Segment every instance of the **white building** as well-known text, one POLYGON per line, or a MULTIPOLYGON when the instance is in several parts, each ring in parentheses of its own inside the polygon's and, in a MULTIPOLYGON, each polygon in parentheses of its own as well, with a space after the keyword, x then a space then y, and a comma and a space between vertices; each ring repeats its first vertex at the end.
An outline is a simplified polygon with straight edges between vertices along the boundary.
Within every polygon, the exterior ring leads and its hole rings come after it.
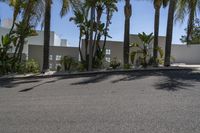
MULTIPOLYGON (((33 36, 26 39, 27 42, 26 43, 24 47, 23 54, 24 52, 27 56, 28 58, 28 46, 29 44, 36 45, 43 45, 44 37, 44 31, 37 31, 38 36, 37 34, 37 36, 33 36)), ((50 46, 62 46, 67 47, 67 40, 65 39, 61 39, 55 32, 51 31, 50 34, 50 46)), ((10 30, 9 25, 5 25, 4 23, 4 26, 9 26, 7 27, 0 27, 0 37, 9 33, 10 30)), ((11 51, 12 52, 14 51, 14 47, 11 51)))

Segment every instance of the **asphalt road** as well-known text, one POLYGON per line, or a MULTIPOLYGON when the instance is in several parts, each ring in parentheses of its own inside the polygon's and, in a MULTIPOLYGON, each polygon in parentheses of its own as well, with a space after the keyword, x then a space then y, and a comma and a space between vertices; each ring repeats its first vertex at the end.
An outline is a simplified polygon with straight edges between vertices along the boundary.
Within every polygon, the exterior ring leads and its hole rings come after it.
POLYGON ((42 79, 12 80, 0 80, 0 133, 200 133, 200 74, 190 71, 185 71, 147 72, 135 72, 126 74, 106 75, 100 75, 76 78, 58 77, 42 79))

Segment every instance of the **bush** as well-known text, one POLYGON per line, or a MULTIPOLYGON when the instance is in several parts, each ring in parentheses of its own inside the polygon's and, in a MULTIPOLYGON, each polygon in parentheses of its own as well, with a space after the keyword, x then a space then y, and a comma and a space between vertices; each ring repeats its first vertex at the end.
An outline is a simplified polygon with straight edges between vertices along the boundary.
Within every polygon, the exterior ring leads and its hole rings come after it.
POLYGON ((110 63, 110 67, 112 67, 112 69, 117 69, 121 64, 118 60, 117 62, 117 58, 113 58, 110 63))
POLYGON ((25 73, 39 73, 40 69, 40 66, 39 65, 35 60, 31 59, 32 60, 29 60, 25 62, 25 66, 23 66, 22 64, 21 68, 24 68, 25 67, 25 73))
POLYGON ((69 71, 73 68, 71 67, 76 67, 77 65, 77 64, 74 58, 73 57, 65 56, 61 59, 60 63, 63 65, 64 69, 64 71, 69 71))
POLYGON ((57 72, 60 72, 62 68, 59 64, 56 69, 57 72))
POLYGON ((9 51, 12 47, 11 48, 12 39, 9 35, 9 34, 6 35, 1 37, 0 48, 0 74, 4 74, 3 75, 8 73, 11 72, 12 68, 12 59, 9 55, 9 51))
POLYGON ((85 65, 85 64, 79 62, 77 66, 77 71, 78 71, 82 72, 86 70, 85 65))
POLYGON ((131 69, 131 64, 125 64, 124 67, 124 69, 131 69))

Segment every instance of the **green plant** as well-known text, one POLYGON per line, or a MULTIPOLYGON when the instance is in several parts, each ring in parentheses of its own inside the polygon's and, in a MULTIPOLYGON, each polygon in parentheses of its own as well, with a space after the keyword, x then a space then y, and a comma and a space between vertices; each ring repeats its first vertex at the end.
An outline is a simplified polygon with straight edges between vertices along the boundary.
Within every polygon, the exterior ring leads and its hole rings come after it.
MULTIPOLYGON (((194 24, 193 27, 189 40, 187 40, 187 35, 182 36, 180 40, 181 40, 182 43, 187 43, 189 45, 196 44, 200 44, 200 19, 196 19, 194 24)), ((187 29, 184 30, 187 31, 187 29)))
POLYGON ((13 60, 9 54, 9 50, 13 47, 11 45, 12 39, 9 35, 8 33, 7 35, 3 36, 2 35, 0 46, 0 74, 5 74, 11 71, 12 69, 12 62, 13 60))
POLYGON ((59 72, 60 72, 62 68, 59 64, 56 68, 56 71, 59 72))
POLYGON ((110 67, 113 69, 118 69, 116 68, 120 67, 121 63, 116 59, 118 58, 113 58, 110 63, 110 67))
POLYGON ((147 34, 143 32, 142 34, 139 33, 138 35, 139 39, 143 42, 140 44, 136 43, 132 43, 131 46, 132 47, 133 47, 137 50, 132 51, 131 54, 131 62, 134 63, 135 58, 136 54, 139 54, 141 59, 142 59, 141 64, 143 67, 147 67, 148 63, 148 60, 147 60, 150 55, 149 51, 150 47, 150 44, 154 37, 153 38, 153 33, 152 33, 148 35, 147 34))
POLYGON ((130 55, 132 65, 133 64, 135 63, 136 55, 138 55, 139 56, 137 60, 137 63, 140 63, 143 67, 147 67, 149 65, 154 65, 154 63, 159 64, 163 64, 164 62, 164 52, 162 48, 160 47, 155 48, 158 53, 159 53, 159 57, 155 60, 154 61, 154 57, 151 56, 150 51, 152 48, 149 46, 152 44, 150 44, 154 37, 153 38, 153 33, 152 33, 148 35, 143 32, 143 33, 138 35, 140 39, 143 42, 140 44, 136 43, 132 43, 131 46, 132 47, 134 48, 134 52, 133 50, 130 55))
POLYGON ((61 59, 60 63, 63 65, 64 69, 64 71, 69 71, 73 68, 71 67, 75 67, 77 64, 74 58, 73 57, 65 56, 61 59))
MULTIPOLYGON (((156 63, 156 66, 159 65, 163 65, 164 63, 164 51, 161 47, 157 47, 156 50, 158 51, 159 55, 154 62, 154 57, 153 59, 153 63, 156 63)), ((155 64, 151 64, 154 65, 155 65, 155 64)))
POLYGON ((101 0, 95 1, 91 0, 87 0, 85 1, 81 1, 80 4, 79 8, 75 8, 74 11, 74 17, 70 18, 70 21, 72 21, 76 24, 79 29, 79 51, 81 59, 81 63, 84 63, 83 67, 84 66, 86 70, 88 70, 94 68, 101 68, 103 63, 103 61, 105 54, 105 50, 106 41, 110 36, 108 35, 109 27, 110 23, 111 25, 111 19, 113 15, 114 12, 117 11, 117 0, 101 0), (81 52, 81 46, 82 41, 80 40, 84 40, 84 45, 82 45, 83 46, 85 50, 81 52), (103 38, 103 43, 101 46, 99 41, 103 38), (105 18, 107 19, 102 19, 105 18))
POLYGON ((131 64, 125 64, 124 67, 124 69, 131 69, 131 64))
POLYGON ((77 71, 82 72, 86 70, 85 68, 88 68, 84 66, 84 63, 79 62, 77 65, 77 71))
MULTIPOLYGON (((28 73, 39 73, 40 69, 40 67, 38 63, 33 59, 31 59, 25 62, 25 72, 28 73)), ((23 66, 22 67, 23 69, 23 66)))

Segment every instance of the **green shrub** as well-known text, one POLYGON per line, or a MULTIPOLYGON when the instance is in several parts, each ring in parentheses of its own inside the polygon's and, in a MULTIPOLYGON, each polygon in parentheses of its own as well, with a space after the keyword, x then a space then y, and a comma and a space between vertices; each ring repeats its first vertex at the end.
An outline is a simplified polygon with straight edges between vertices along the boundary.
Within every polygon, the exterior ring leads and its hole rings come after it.
POLYGON ((82 63, 78 63, 77 67, 77 71, 78 71, 82 72, 86 70, 85 65, 82 63))
POLYGON ((22 65, 21 64, 21 68, 24 68, 25 67, 25 73, 39 73, 40 69, 40 67, 38 63, 33 59, 32 59, 30 60, 29 60, 25 62, 25 66, 22 65))
POLYGON ((125 64, 124 67, 124 69, 131 69, 131 64, 125 64))
POLYGON ((12 59, 9 55, 9 51, 12 47, 11 48, 12 39, 9 35, 9 34, 6 35, 1 37, 0 48, 0 74, 4 74, 3 75, 8 73, 11 72, 12 68, 12 59))
POLYGON ((118 69, 116 68, 120 67, 121 63, 116 59, 118 58, 113 58, 110 63, 110 67, 113 69, 118 69))
POLYGON ((62 68, 59 64, 56 69, 57 72, 60 72, 62 68))
POLYGON ((77 64, 74 58, 69 56, 64 56, 61 60, 60 62, 63 66, 64 67, 64 71, 69 71, 73 68, 71 67, 76 67, 77 65, 77 64))

